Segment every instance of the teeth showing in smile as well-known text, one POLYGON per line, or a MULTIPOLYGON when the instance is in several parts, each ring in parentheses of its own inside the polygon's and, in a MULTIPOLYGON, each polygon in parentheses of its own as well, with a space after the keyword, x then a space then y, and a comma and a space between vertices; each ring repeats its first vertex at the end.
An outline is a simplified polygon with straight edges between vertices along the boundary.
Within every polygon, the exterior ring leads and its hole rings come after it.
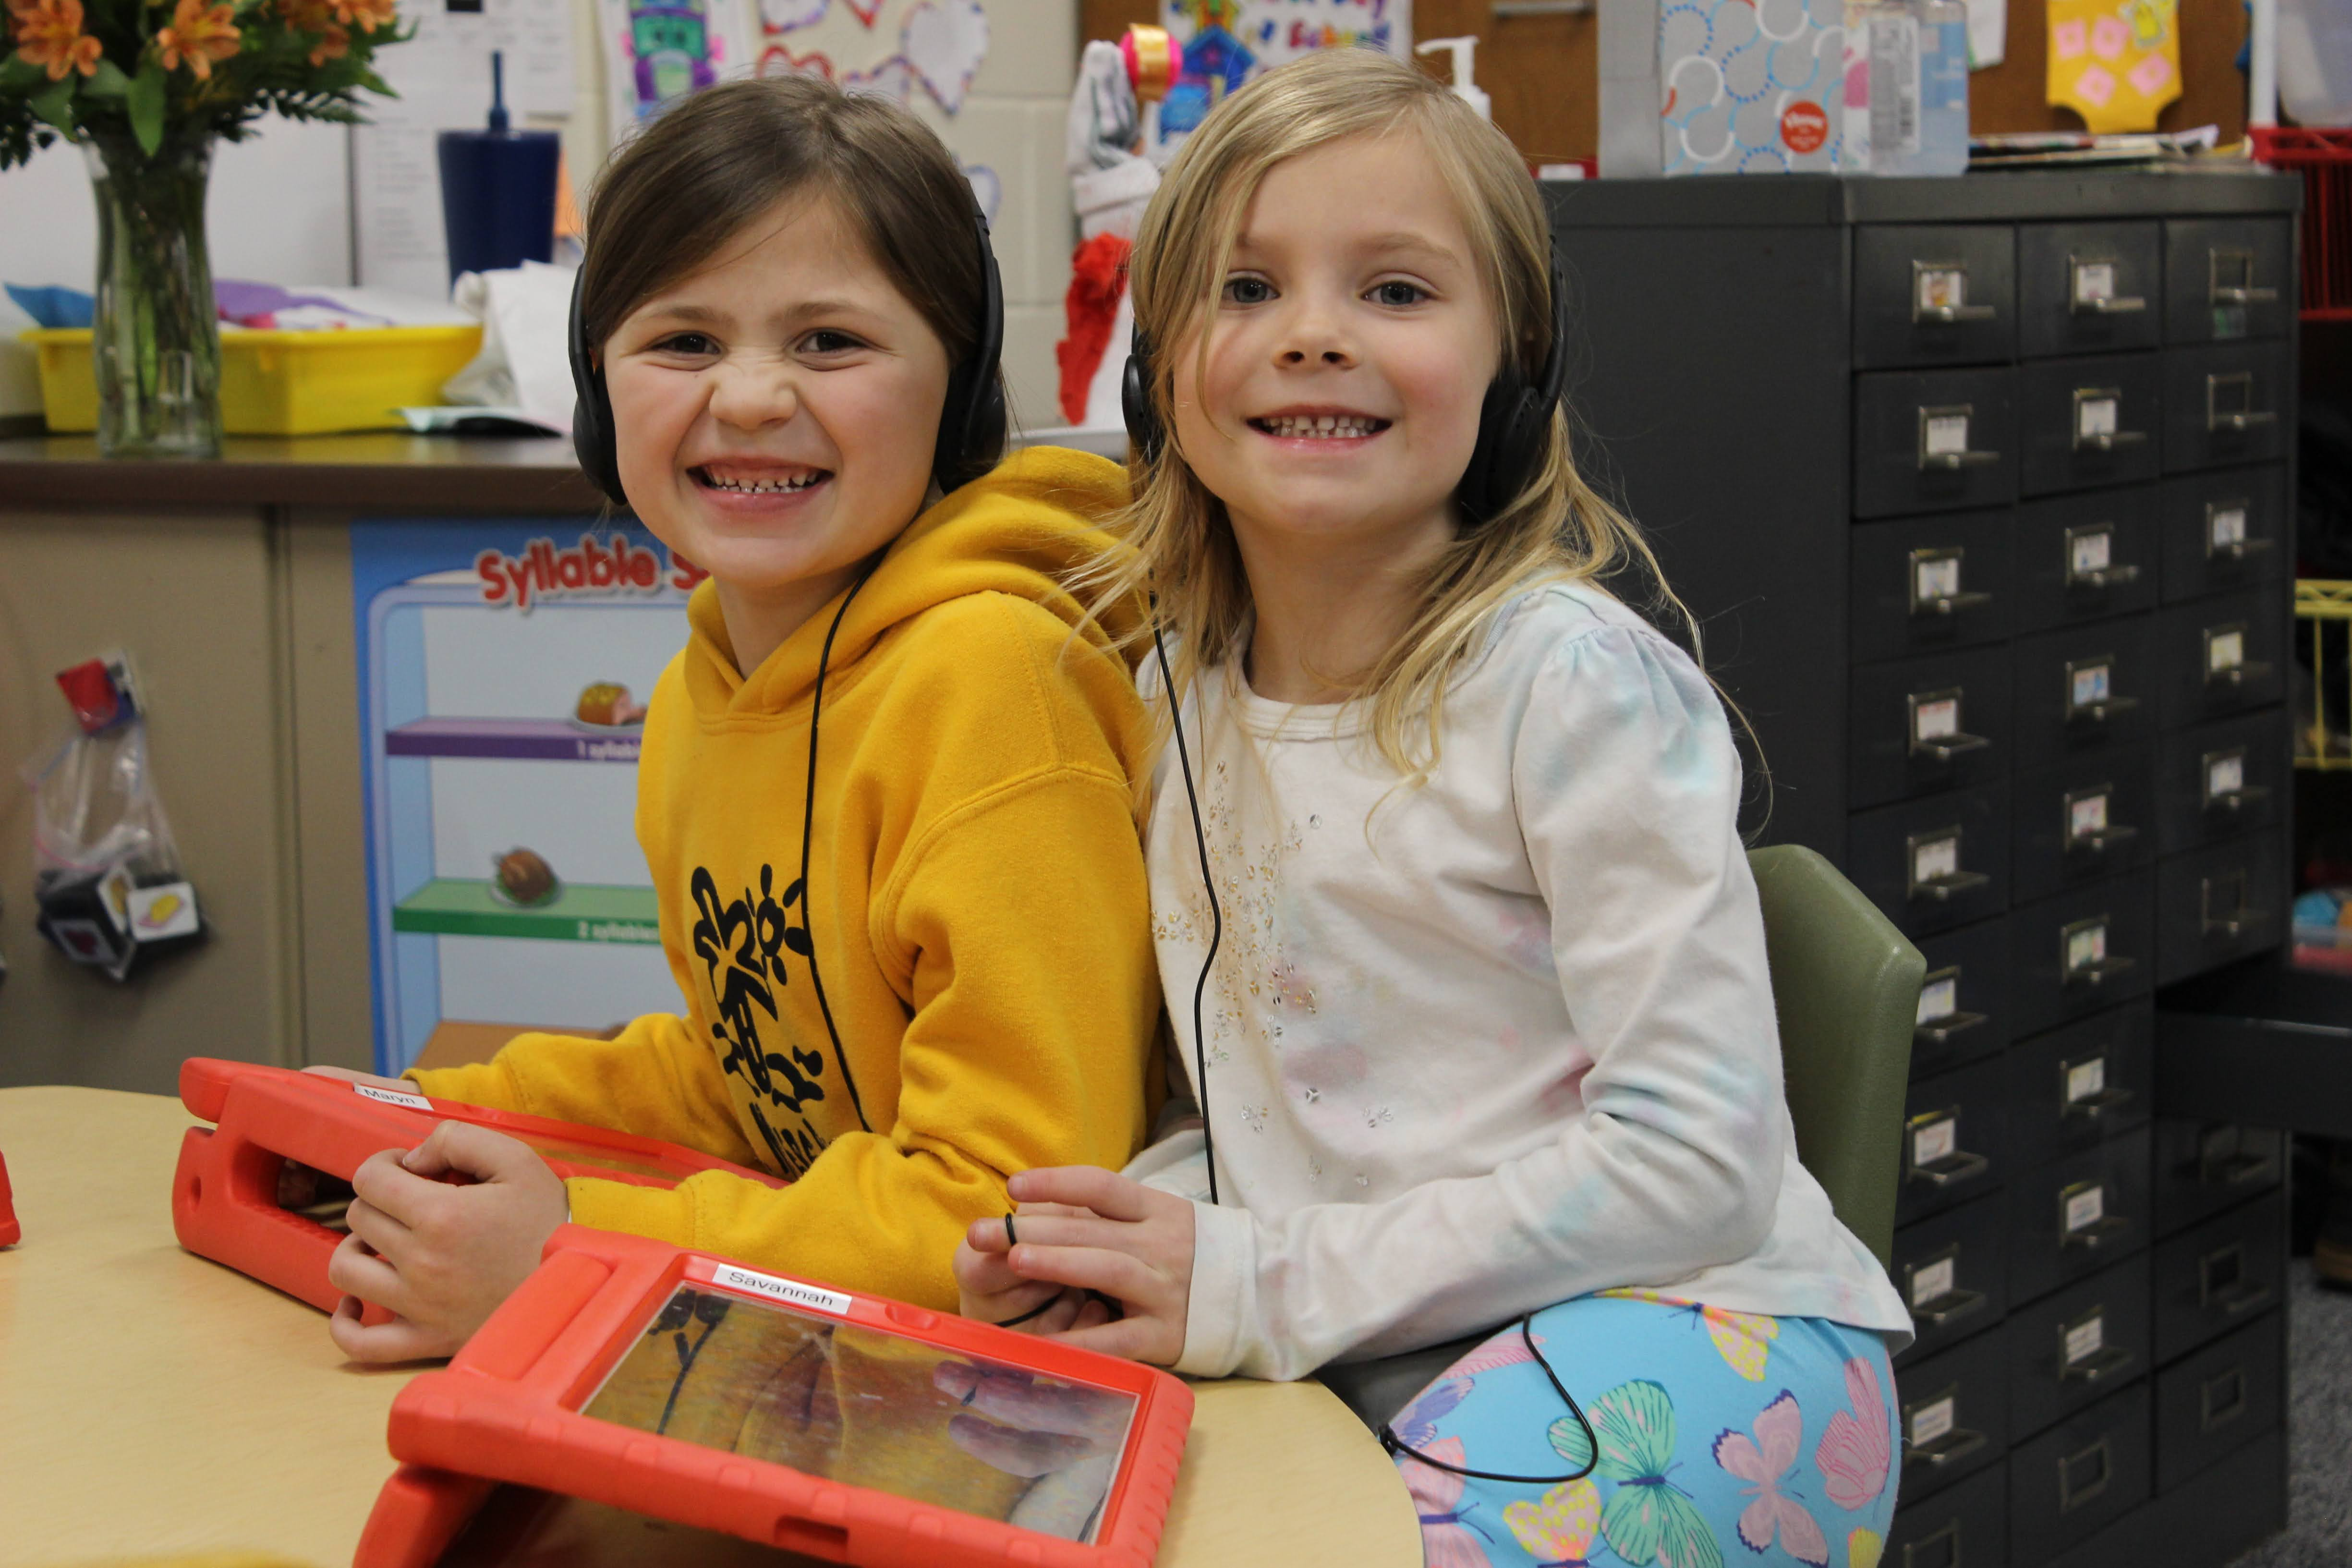
POLYGON ((704 481, 710 489, 735 493, 756 494, 790 493, 809 489, 828 476, 822 470, 788 479, 742 479, 719 476, 706 469, 703 473, 704 481))
POLYGON ((1276 416, 1252 421, 1255 427, 1272 436, 1286 438, 1333 439, 1360 438, 1370 436, 1386 427, 1388 422, 1358 416, 1276 416))

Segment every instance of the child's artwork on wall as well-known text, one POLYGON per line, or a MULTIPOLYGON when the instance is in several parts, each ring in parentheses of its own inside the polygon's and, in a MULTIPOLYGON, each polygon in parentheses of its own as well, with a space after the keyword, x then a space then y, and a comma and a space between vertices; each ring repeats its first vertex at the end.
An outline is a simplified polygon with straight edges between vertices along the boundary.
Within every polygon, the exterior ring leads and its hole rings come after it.
POLYGON ((772 37, 792 30, 814 25, 823 18, 828 8, 829 0, 759 0, 758 11, 763 34, 772 37))
POLYGON ((754 60, 743 37, 740 0, 599 0, 608 51, 607 92, 616 130, 651 118, 675 99, 727 77, 750 74, 754 60))
POLYGON ((1409 56, 1412 36, 1410 0, 1161 0, 1161 16, 1181 54, 1174 82, 1157 107, 1150 139, 1154 158, 1164 157, 1226 95, 1252 78, 1319 47, 1371 47, 1402 57, 1409 56))
POLYGON ((2180 96, 2178 0, 2049 0, 2046 100, 2080 114, 2088 132, 2099 133, 2154 131, 2161 110, 2180 96))
POLYGON ((908 13, 902 26, 900 57, 940 108, 950 114, 957 112, 989 48, 989 29, 986 13, 977 0, 923 0, 908 13))

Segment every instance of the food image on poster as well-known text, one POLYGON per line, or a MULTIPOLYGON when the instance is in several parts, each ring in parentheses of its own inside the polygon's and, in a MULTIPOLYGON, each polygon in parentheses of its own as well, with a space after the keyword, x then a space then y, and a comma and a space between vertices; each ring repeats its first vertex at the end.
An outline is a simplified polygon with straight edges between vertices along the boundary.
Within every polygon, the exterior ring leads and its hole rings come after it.
POLYGON ((963 1355, 874 1328, 702 1286, 680 1284, 582 1410, 583 1415, 791 1468, 800 1472, 1080 1542, 1093 1539, 1135 1416, 1133 1394, 1056 1379, 983 1357, 963 1355))

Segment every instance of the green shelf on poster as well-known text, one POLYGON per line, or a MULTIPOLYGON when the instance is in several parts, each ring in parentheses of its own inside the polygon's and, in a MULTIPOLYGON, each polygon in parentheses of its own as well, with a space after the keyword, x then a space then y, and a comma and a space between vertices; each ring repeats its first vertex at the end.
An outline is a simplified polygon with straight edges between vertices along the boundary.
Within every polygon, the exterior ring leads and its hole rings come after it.
POLYGON ((565 885, 551 903, 529 909, 516 907, 498 895, 488 879, 436 879, 396 904, 392 921, 394 931, 483 937, 580 941, 633 945, 656 945, 659 941, 656 893, 651 889, 592 885, 565 885))

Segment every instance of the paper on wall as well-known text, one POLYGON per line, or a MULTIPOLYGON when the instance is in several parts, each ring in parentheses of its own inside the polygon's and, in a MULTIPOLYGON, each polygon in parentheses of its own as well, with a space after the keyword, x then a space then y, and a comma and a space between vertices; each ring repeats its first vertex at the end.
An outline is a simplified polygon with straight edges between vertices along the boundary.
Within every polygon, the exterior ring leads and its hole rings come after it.
POLYGON ((654 116, 672 99, 722 79, 751 75, 758 55, 747 35, 747 18, 737 0, 599 0, 610 125, 616 142, 633 126, 654 116))
POLYGON ((2007 0, 1965 0, 1967 15, 1970 70, 1981 70, 2000 64, 2004 60, 2007 21, 2007 0))
POLYGON ((1163 99, 1146 111, 1146 155, 1161 163, 1219 100, 1255 77, 1320 47, 1367 45, 1409 59, 1412 37, 1411 0, 1160 0, 1160 20, 1171 34, 1179 57, 1175 80, 1163 99))

